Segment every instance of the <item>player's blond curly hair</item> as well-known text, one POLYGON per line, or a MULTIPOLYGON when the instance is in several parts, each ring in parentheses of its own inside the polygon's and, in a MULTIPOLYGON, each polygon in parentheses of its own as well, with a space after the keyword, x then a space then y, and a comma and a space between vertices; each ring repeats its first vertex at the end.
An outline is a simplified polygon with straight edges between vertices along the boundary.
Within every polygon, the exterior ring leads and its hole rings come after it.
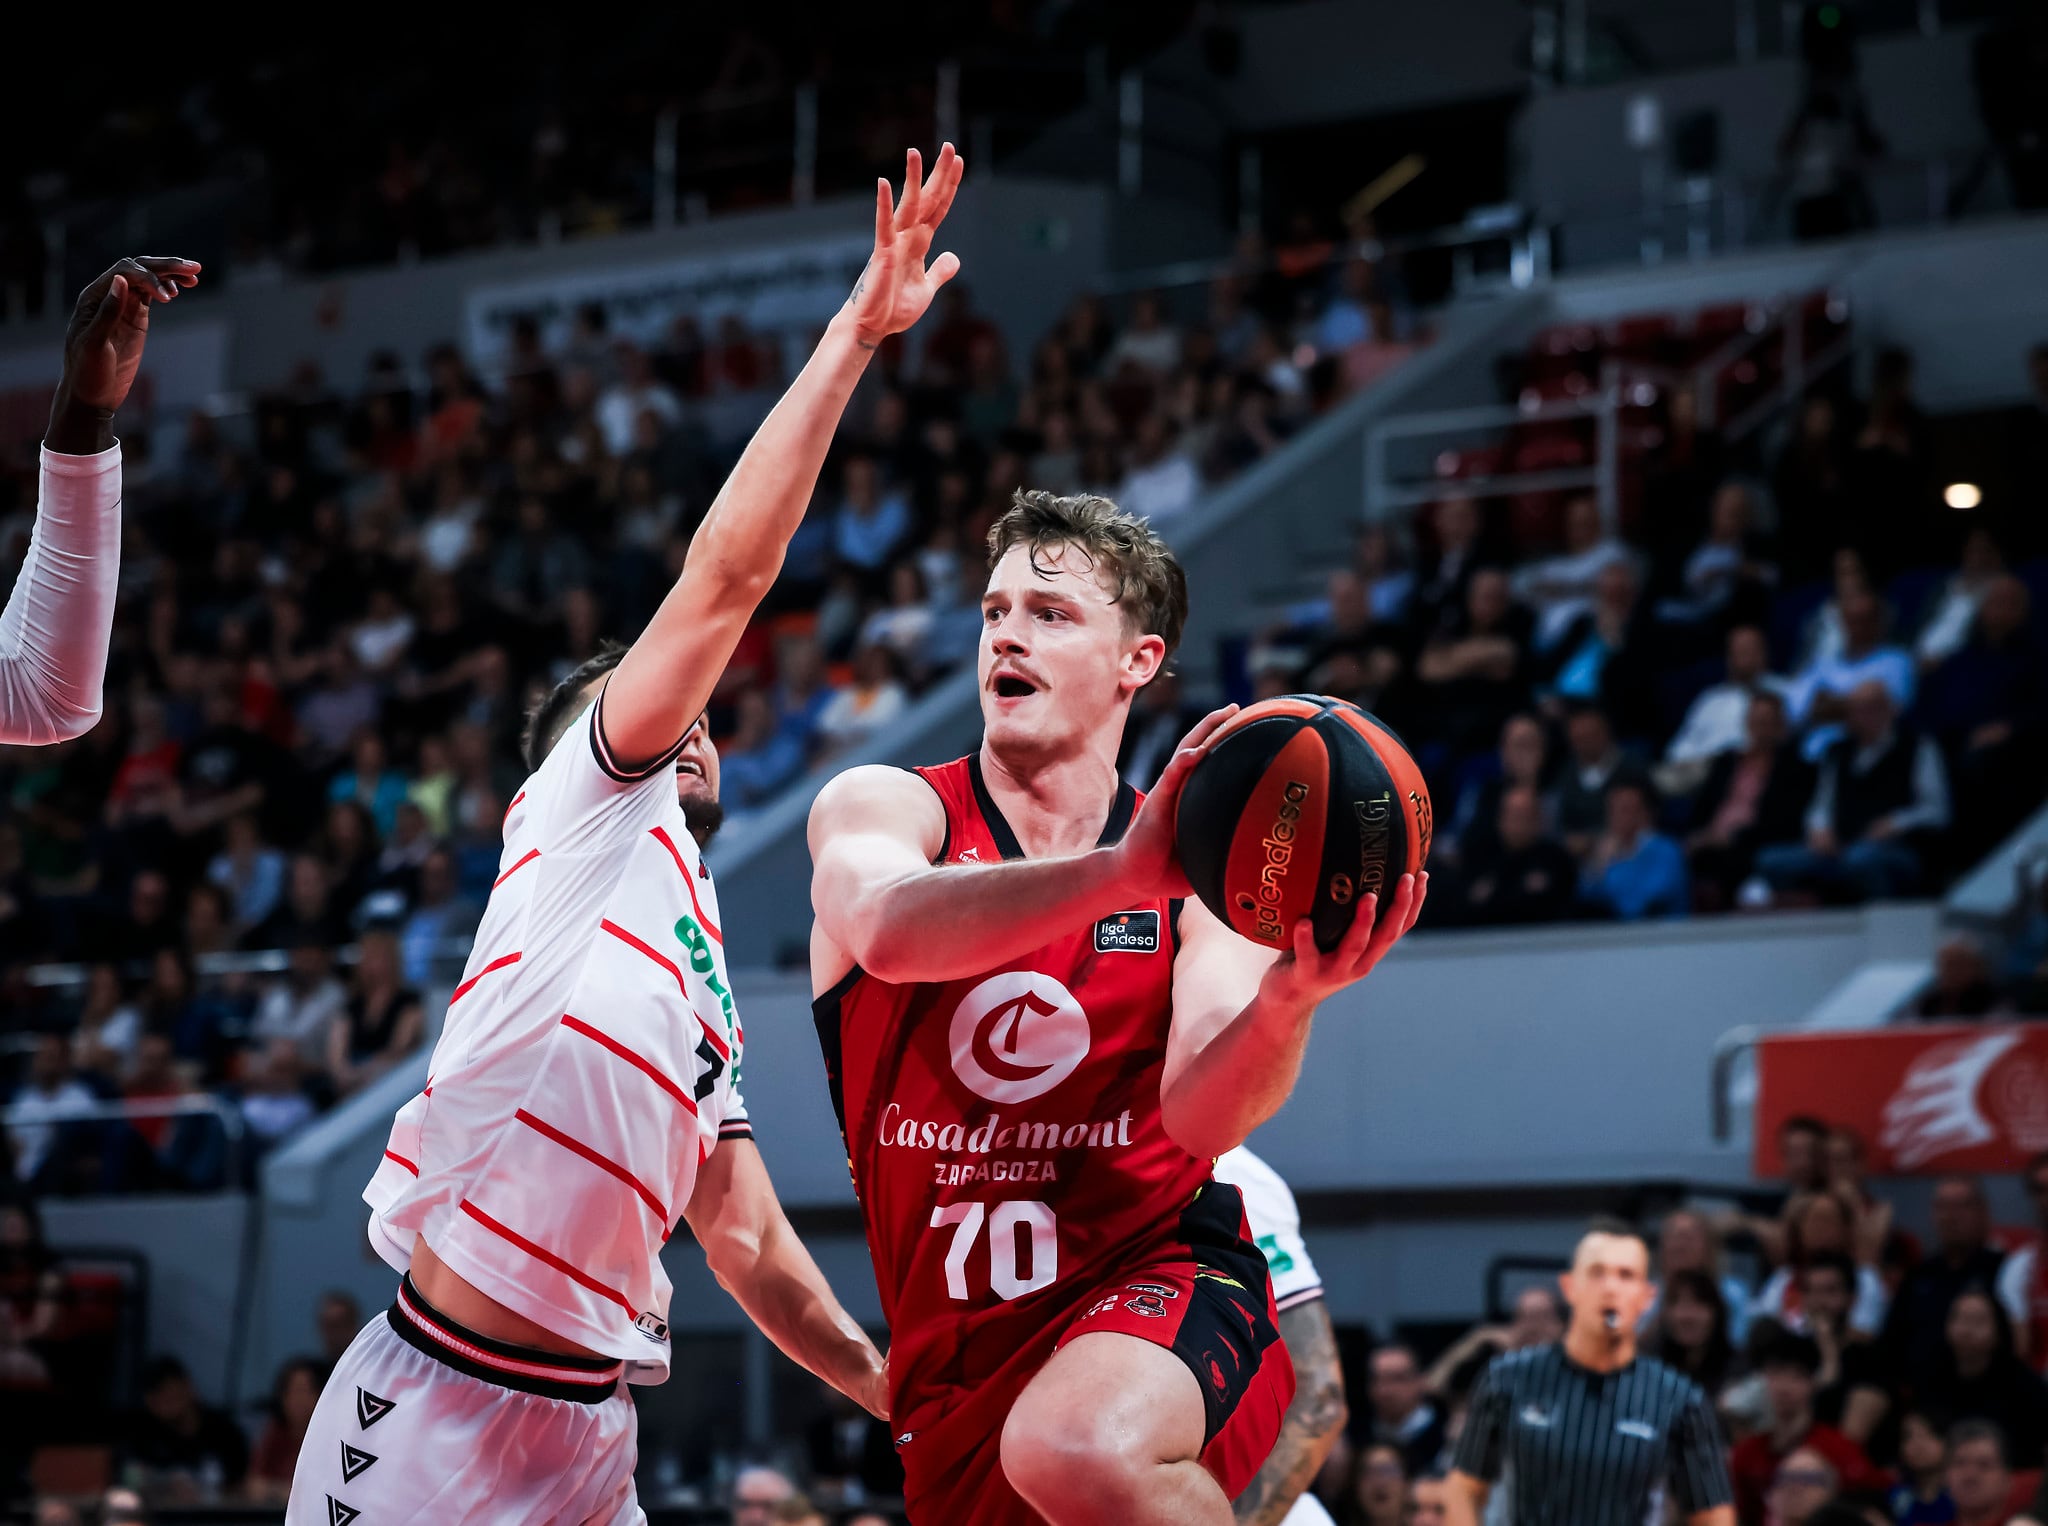
POLYGON ((1062 496, 1045 491, 1018 490, 1009 509, 993 524, 988 537, 989 565, 992 569, 1013 546, 1026 545, 1033 568, 1045 577, 1053 575, 1043 559, 1065 546, 1077 547, 1114 580, 1113 603, 1120 604, 1138 632, 1161 636, 1169 658, 1180 643, 1189 604, 1185 574, 1175 555, 1144 519, 1126 513, 1108 498, 1089 494, 1062 496))

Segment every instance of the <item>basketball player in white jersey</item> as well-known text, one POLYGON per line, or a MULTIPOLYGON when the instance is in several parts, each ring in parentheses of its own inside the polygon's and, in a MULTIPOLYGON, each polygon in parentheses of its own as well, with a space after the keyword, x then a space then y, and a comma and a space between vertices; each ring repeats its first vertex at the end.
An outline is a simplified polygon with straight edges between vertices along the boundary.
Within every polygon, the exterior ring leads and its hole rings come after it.
POLYGON ((199 263, 165 256, 123 259, 83 290, 66 329, 63 367, 41 451, 37 518, 27 554, 0 618, 0 745, 48 745, 84 735, 99 720, 119 569, 121 460, 111 421, 131 389, 143 355, 151 307, 198 283, 199 263))
POLYGON ((624 1383, 663 1381, 670 1367, 669 1286, 658 1256, 678 1217, 687 1221, 721 1283, 787 1355, 881 1416, 886 1404, 884 1361, 836 1299, 783 1216, 753 1141, 741 1086, 745 1037, 727 981, 716 895, 691 828, 716 801, 717 760, 699 717, 740 635, 777 574, 848 398, 881 340, 914 324, 959 265, 951 253, 924 261, 962 175, 949 144, 926 180, 913 150, 900 206, 878 185, 875 248, 864 274, 801 374, 758 431, 694 537, 681 577, 633 648, 588 662, 536 711, 527 744, 532 774, 509 807, 500 872, 421 1093, 399 1111, 382 1164, 367 1189, 371 1244, 403 1276, 393 1308, 370 1322, 335 1367, 301 1449, 287 1520, 294 1526, 644 1522, 634 1493, 635 1417, 624 1383))
POLYGON ((1246 1146, 1240 1146, 1215 1160, 1214 1179, 1238 1187, 1253 1239, 1265 1255, 1274 1287, 1280 1332, 1296 1372, 1296 1389, 1272 1452, 1250 1485, 1233 1504, 1239 1526, 1335 1526, 1324 1506, 1307 1491, 1336 1442, 1348 1415, 1336 1335, 1323 1298, 1322 1282, 1302 1238, 1297 1204, 1285 1181, 1246 1146))

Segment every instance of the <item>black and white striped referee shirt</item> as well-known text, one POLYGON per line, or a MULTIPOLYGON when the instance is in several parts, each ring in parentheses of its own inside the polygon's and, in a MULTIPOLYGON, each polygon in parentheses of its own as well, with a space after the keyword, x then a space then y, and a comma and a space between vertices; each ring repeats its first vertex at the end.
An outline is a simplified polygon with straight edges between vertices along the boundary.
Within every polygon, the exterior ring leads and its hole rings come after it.
POLYGON ((1733 1502, 1726 1449, 1708 1399, 1693 1381, 1653 1358, 1641 1357, 1613 1374, 1596 1373, 1570 1360, 1560 1343, 1502 1355, 1490 1363, 1473 1392, 1468 1415, 1456 1447, 1454 1467, 1471 1477, 1499 1486, 1505 1471, 1515 1526, 1643 1526, 1667 1486, 1682 1518, 1733 1502))

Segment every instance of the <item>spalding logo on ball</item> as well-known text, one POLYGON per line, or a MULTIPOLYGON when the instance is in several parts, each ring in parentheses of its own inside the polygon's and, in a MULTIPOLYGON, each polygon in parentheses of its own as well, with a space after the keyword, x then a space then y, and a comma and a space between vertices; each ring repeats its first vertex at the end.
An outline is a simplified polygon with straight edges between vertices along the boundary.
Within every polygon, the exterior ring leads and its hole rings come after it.
POLYGON ((1291 946, 1295 922, 1307 915, 1320 948, 1329 952, 1342 941, 1365 894, 1387 895, 1403 874, 1420 871, 1429 853, 1433 818, 1428 788, 1403 742, 1377 719, 1349 702, 1318 695, 1291 695, 1253 704, 1220 729, 1183 786, 1175 823, 1179 861, 1198 897, 1218 918, 1248 938, 1279 950, 1291 946))

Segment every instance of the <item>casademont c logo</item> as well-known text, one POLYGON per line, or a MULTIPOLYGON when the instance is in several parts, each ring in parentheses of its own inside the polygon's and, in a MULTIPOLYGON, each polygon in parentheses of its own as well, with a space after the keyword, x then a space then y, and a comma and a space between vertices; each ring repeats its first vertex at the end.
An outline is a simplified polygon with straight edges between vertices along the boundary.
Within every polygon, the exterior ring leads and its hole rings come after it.
POLYGON ((1008 971, 981 982, 962 999, 953 1016, 949 1032, 950 1060, 957 1075, 973 1093, 991 1102, 1018 1103, 1046 1094, 1069 1076, 1089 1051, 1091 1036, 1087 1016, 1070 992, 1056 979, 1037 971, 1008 971))

